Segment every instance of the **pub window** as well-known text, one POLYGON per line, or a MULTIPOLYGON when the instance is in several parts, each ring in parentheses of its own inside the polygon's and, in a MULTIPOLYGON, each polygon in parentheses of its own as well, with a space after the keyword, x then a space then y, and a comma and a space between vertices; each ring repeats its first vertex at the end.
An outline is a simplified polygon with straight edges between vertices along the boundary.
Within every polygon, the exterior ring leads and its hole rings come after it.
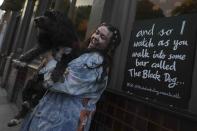
POLYGON ((55 9, 60 10, 68 14, 68 16, 72 21, 73 22, 76 29, 79 37, 81 41, 83 41, 85 37, 88 23, 91 10, 93 2, 93 0, 58 0, 60 1, 55 0, 51 0, 51 9, 55 9))
MULTIPOLYGON (((72 7, 70 7, 70 11, 69 13, 73 12, 72 16, 71 14, 71 19, 72 19, 75 26, 80 39, 82 42, 85 38, 86 32, 90 14, 93 2, 93 0, 77 0, 75 6, 75 7, 72 12, 72 7)), ((72 2, 74 1, 76 0, 72 0, 72 2)))
POLYGON ((197 1, 195 0, 138 0, 137 2, 136 19, 137 20, 148 19, 164 17, 176 16, 177 15, 191 13, 197 12, 197 1))
MULTIPOLYGON (((93 0, 58 0, 49 0, 48 2, 47 9, 52 9, 58 10, 67 14, 68 16, 72 21, 73 22, 76 29, 79 37, 81 41, 83 41, 85 37, 86 32, 89 18, 92 5, 93 1, 93 0)), ((41 13, 43 2, 41 1, 36 1, 34 9, 35 16, 43 15, 41 13)), ((34 32, 32 35, 33 38, 32 43, 36 43, 33 41, 36 41, 35 34, 34 32)), ((33 44, 29 44, 32 46, 28 46, 26 50, 33 47, 35 45, 33 44)))
POLYGON ((167 109, 172 109, 179 113, 179 115, 186 116, 196 120, 197 116, 197 80, 196 82, 197 74, 197 58, 196 37, 197 25, 195 24, 197 21, 197 0, 138 0, 135 21, 133 25, 129 46, 124 80, 122 89, 133 97, 144 100, 144 102, 153 102, 157 108, 158 105, 167 109), (163 68, 164 66, 163 62, 170 65, 165 65, 165 67, 173 67, 171 68, 163 68))

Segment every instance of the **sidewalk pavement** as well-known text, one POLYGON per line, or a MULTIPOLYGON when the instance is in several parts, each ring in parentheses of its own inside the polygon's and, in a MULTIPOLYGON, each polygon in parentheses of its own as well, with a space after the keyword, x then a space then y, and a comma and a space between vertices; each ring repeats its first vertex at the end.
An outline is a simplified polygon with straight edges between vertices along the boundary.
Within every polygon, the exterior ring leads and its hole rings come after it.
POLYGON ((10 119, 14 117, 14 116, 17 112, 18 110, 15 104, 11 103, 7 100, 7 95, 6 90, 1 87, 0 88, 0 131, 19 131, 20 127, 20 125, 13 127, 7 127, 7 123, 10 119))

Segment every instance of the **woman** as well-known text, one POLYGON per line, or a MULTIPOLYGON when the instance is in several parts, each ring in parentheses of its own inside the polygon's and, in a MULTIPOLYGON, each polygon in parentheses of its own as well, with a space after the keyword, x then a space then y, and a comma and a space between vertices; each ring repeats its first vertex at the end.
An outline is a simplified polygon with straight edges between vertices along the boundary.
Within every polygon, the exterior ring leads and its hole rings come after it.
POLYGON ((105 88, 106 88, 111 60, 111 57, 116 48, 119 44, 121 40, 119 31, 114 27, 105 23, 101 24, 91 36, 88 41, 88 45, 87 50, 82 53, 79 57, 73 60, 69 63, 67 68, 64 74, 64 81, 53 82, 53 80, 49 80, 44 83, 49 89, 48 93, 44 96, 32 114, 24 121, 21 131, 88 131, 89 129, 92 117, 96 109, 96 104, 105 88))

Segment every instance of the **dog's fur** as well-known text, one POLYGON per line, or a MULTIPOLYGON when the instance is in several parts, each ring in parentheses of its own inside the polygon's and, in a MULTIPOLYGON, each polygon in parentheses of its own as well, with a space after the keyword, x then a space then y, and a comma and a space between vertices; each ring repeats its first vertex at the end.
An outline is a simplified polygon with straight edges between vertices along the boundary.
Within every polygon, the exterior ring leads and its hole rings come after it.
POLYGON ((66 15, 57 11, 48 11, 42 16, 38 16, 40 17, 35 18, 35 24, 38 30, 38 45, 34 48, 21 55, 22 56, 18 59, 21 61, 25 62, 29 62, 36 58, 36 57, 49 50, 54 48, 61 47, 65 47, 78 48, 79 46, 78 37, 76 32, 72 23, 67 17, 66 15))

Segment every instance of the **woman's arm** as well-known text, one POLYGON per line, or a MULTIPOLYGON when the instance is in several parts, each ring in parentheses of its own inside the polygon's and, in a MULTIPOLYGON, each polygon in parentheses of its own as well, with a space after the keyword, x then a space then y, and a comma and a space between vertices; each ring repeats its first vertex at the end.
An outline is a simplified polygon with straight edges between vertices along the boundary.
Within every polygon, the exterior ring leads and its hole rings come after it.
POLYGON ((82 56, 74 60, 68 67, 67 72, 65 75, 65 77, 64 82, 58 82, 54 83, 50 81, 50 82, 47 83, 50 85, 50 90, 64 93, 72 95, 78 95, 86 93, 95 91, 97 87, 97 82, 100 78, 103 70, 102 66, 97 68, 97 67, 100 63, 101 65, 103 60, 101 56, 96 53, 92 53, 87 56, 82 56))
POLYGON ((53 59, 49 61, 44 67, 39 70, 39 74, 44 74, 48 72, 51 72, 55 67, 57 63, 57 61, 53 59))

